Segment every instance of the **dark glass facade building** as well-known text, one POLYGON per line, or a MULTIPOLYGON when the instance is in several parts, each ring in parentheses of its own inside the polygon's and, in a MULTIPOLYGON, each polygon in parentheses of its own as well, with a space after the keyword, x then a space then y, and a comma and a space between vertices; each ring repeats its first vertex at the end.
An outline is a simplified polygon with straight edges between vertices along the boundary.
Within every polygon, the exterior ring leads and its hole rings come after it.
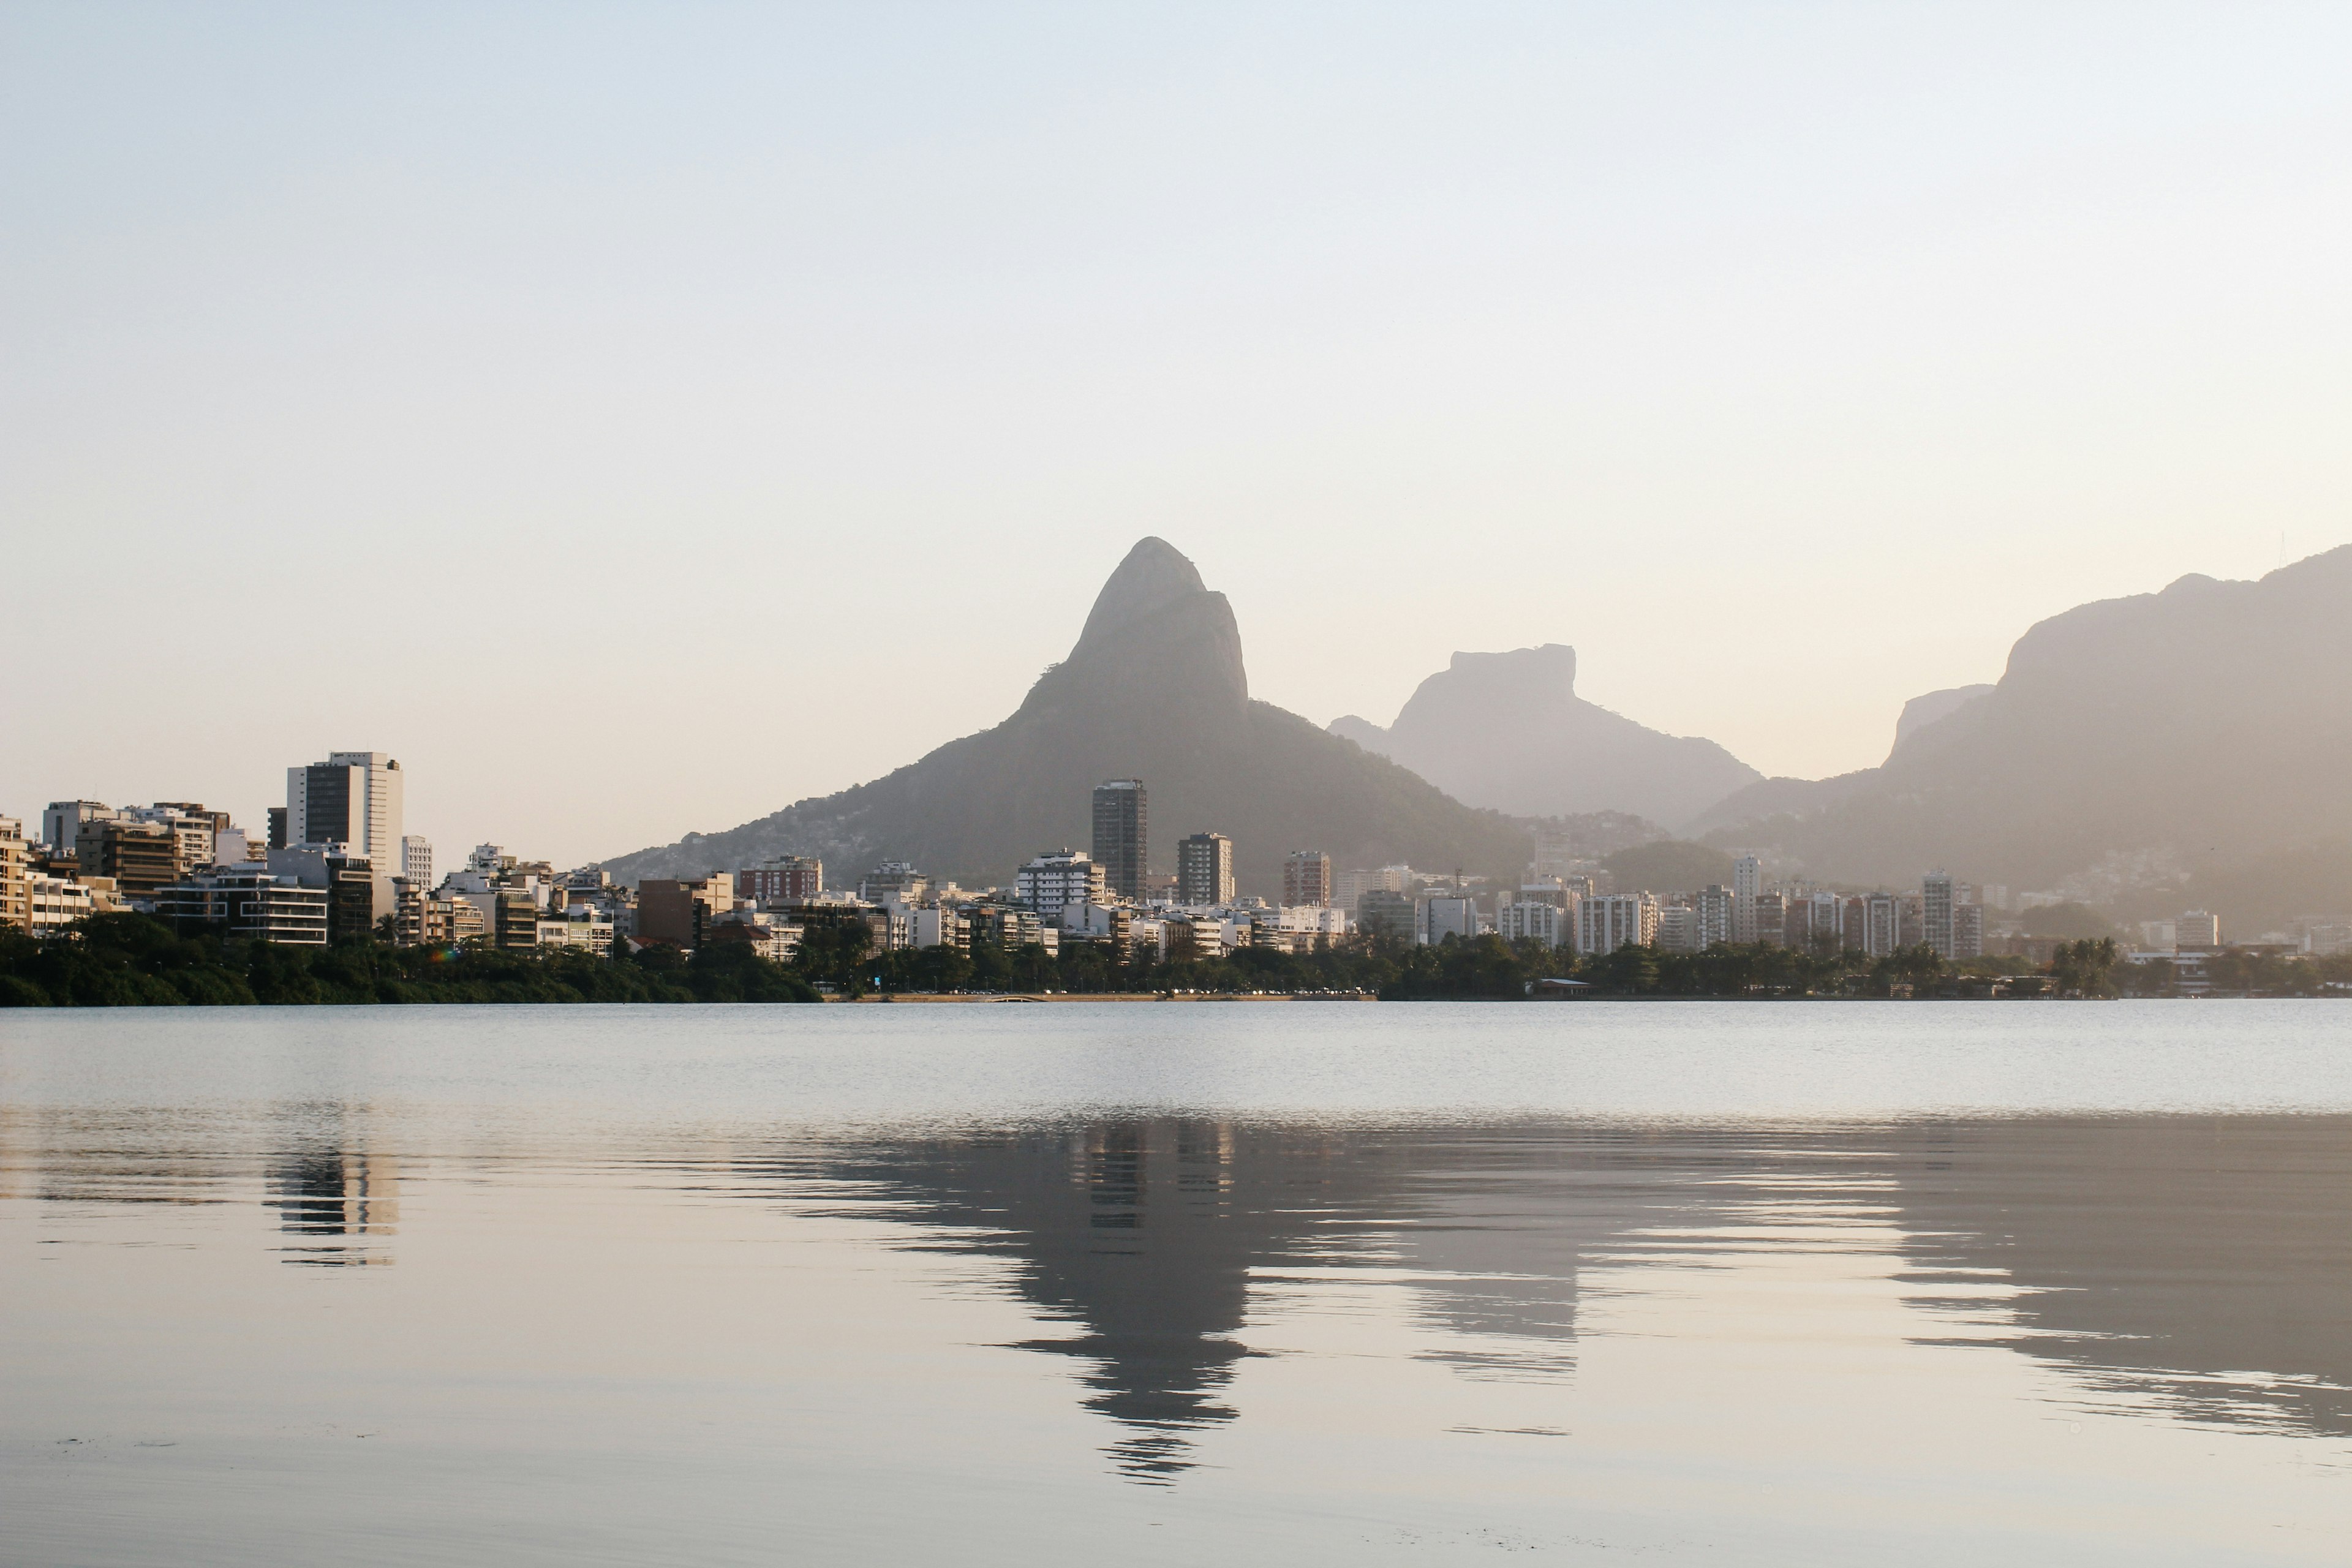
POLYGON ((1129 900, 1141 900, 1148 864, 1148 813, 1146 790, 1139 779, 1108 780, 1093 790, 1091 859, 1104 868, 1106 890, 1129 900))
POLYGON ((1235 891, 1232 839, 1216 833, 1202 833, 1190 836, 1179 842, 1178 901, 1187 906, 1210 907, 1232 903, 1235 891))

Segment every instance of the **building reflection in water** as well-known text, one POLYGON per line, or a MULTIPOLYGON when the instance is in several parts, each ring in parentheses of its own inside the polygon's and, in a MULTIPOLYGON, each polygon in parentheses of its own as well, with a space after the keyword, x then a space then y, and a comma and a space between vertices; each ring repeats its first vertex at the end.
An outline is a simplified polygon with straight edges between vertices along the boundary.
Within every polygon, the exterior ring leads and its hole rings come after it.
POLYGON ((336 1102, 277 1106, 257 1125, 201 1111, 33 1110, 0 1103, 0 1198, 31 1196, 60 1205, 243 1205, 251 1202, 257 1174, 262 1205, 277 1212, 284 1262, 317 1266, 382 1265, 394 1260, 383 1241, 397 1232, 401 1165, 395 1155, 366 1147, 375 1140, 363 1108, 336 1102))
POLYGON ((399 1215, 397 1161, 389 1155, 329 1149, 306 1151, 281 1156, 272 1162, 266 1174, 267 1202, 278 1211, 281 1232, 295 1239, 279 1248, 289 1264, 332 1267, 389 1264, 393 1256, 381 1247, 381 1239, 395 1233, 399 1215))
POLYGON ((1110 1458, 1134 1479, 1165 1482, 1192 1465, 1201 1430, 1237 1418, 1228 1399, 1255 1291, 1322 1289, 1351 1269, 1412 1292, 1414 1319, 1434 1331, 1423 1355, 1469 1377, 1563 1381, 1573 1376, 1580 1295, 1597 1273, 1714 1250, 1729 1264, 1798 1205, 1869 1247, 1898 1247, 1927 1342, 1940 1321, 1969 1344, 1998 1343, 2065 1372, 2082 1395, 2231 1424, 2352 1435, 2352 1125, 2336 1118, 2155 1118, 2080 1122, 2053 1119, 1787 1131, 1536 1125, 1359 1131, 1144 1118, 956 1138, 875 1139, 819 1162, 920 1235, 908 1245, 1001 1257, 1014 1264, 1012 1287, 1042 1318, 1076 1330, 1020 1347, 1080 1362, 1087 1405, 1118 1425, 1110 1458))

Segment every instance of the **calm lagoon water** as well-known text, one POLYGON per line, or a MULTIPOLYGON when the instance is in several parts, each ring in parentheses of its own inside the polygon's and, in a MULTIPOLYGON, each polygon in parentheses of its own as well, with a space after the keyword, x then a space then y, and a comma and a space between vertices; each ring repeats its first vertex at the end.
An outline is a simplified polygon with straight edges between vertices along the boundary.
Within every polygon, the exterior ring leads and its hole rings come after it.
POLYGON ((1435 1561, 1532 1551, 1565 1562, 2344 1563, 2352 1551, 2352 1005, 2280 1003, 1554 1005, 1132 1005, 621 1009, 301 1009, 0 1014, 0 1562, 41 1564, 1128 1563, 1435 1561))

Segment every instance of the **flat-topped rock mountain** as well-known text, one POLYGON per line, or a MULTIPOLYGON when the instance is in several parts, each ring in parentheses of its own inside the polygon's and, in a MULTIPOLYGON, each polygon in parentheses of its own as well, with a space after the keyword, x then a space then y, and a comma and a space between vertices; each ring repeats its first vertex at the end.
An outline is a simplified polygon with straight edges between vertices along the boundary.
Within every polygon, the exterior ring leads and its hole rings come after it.
POLYGON ((1465 805, 1412 772, 1249 694, 1240 635, 1226 596, 1206 587, 1193 563, 1162 539, 1144 538, 1106 582, 1067 659, 1045 671, 1013 716, 866 784, 800 803, 723 833, 698 835, 604 862, 617 879, 704 875, 786 854, 821 855, 837 886, 881 858, 903 859, 966 885, 1010 885, 1015 868, 1039 852, 1089 844, 1092 787, 1107 778, 1139 776, 1148 789, 1152 868, 1172 872, 1176 840, 1194 831, 1220 831, 1234 839, 1241 891, 1277 896, 1282 858, 1292 848, 1321 848, 1341 868, 1397 863, 1516 877, 1531 849, 1528 833, 1496 814, 1465 805))
POLYGON ((1352 714, 1333 721, 1330 730, 1412 769, 1462 801, 1525 817, 1562 816, 1599 811, 1622 811, 1676 826, 1763 776, 1713 741, 1666 735, 1579 697, 1574 689, 1577 663, 1573 647, 1552 644, 1505 652, 1455 652, 1448 668, 1426 678, 1386 730, 1352 714))

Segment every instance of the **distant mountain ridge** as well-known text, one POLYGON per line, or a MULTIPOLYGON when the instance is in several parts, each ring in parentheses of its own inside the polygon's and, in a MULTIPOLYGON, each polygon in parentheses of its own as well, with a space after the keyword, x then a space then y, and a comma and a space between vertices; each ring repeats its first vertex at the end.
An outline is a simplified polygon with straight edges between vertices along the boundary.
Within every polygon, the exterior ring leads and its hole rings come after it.
POLYGON ((1424 679, 1388 729, 1350 714, 1332 721, 1329 730, 1410 768, 1464 802, 1528 817, 1561 816, 1601 811, 1623 811, 1677 826, 1763 776, 1711 740, 1668 736, 1575 695, 1576 651, 1569 646, 1549 644, 1504 652, 1455 652, 1447 669, 1424 679))
MULTIPOLYGON (((1713 842, 1771 849, 1818 878, 1860 881, 1911 881, 1936 865, 1968 878, 2038 889, 2125 861, 2145 880, 2171 864, 2186 878, 2225 881, 2264 858, 2341 868, 2352 836, 2352 545, 2240 583, 2186 575, 2159 593, 2086 604, 2035 625, 2015 644, 2001 680, 1988 690, 1939 693, 1943 713, 1903 734, 1883 766, 1824 781, 1764 780, 1706 814, 1713 842)), ((2305 913, 2352 906, 2352 889, 2273 876, 2279 909, 2261 915, 2258 895, 2246 894, 2246 919, 2284 919, 2296 899, 2326 899, 2305 913)))
POLYGON ((1244 893, 1278 894, 1282 858, 1293 848, 1321 848, 1343 867, 1402 862, 1493 876, 1517 876, 1532 846, 1528 831, 1496 814, 1469 808, 1409 771, 1249 695, 1240 636, 1226 596, 1207 589, 1192 563, 1161 539, 1139 542, 1104 585, 1068 658, 1042 675, 1014 714, 992 728, 950 742, 878 780, 796 805, 721 834, 698 835, 604 862, 622 881, 735 869, 783 853, 822 856, 836 886, 883 858, 909 860, 931 874, 973 885, 1009 885, 1017 866, 1043 850, 1089 844, 1091 788, 1106 778, 1139 776, 1148 789, 1151 866, 1172 871, 1176 840, 1192 831, 1221 831, 1234 839, 1236 876, 1244 893))

